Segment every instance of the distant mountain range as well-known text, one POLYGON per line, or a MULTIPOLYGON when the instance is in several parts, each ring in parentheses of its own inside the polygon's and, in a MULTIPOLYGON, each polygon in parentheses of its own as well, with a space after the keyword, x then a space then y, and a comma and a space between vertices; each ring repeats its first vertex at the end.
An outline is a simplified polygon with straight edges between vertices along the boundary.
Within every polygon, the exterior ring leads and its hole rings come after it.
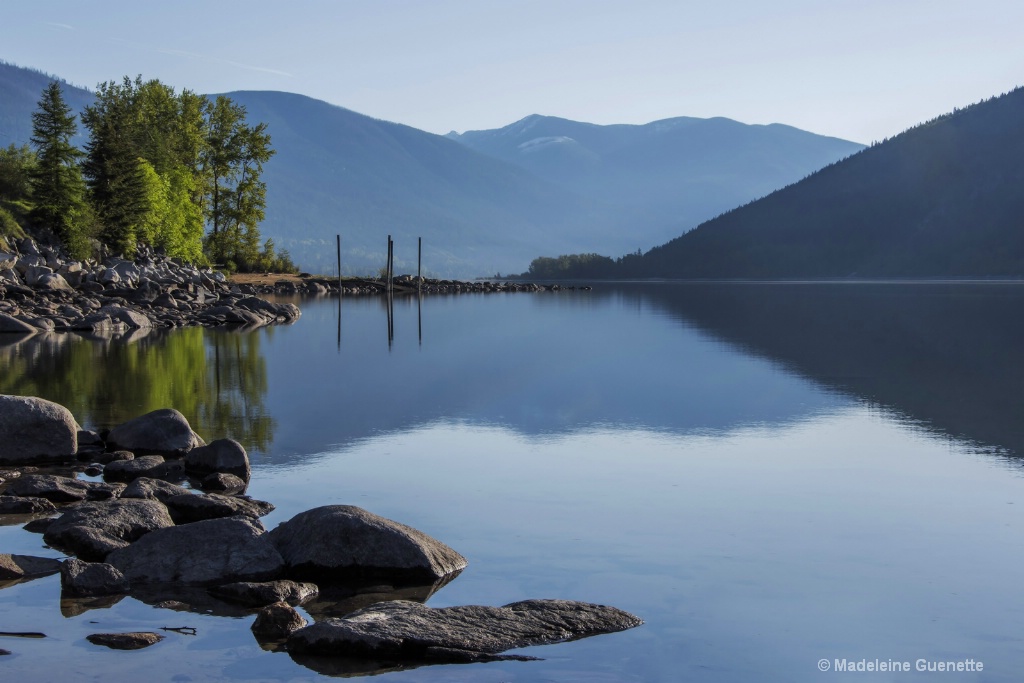
MULTIPOLYGON (((642 125, 598 125, 533 114, 502 129, 450 133, 446 136, 482 153, 526 169, 541 178, 590 199, 611 205, 622 225, 643 225, 643 238, 657 244, 676 236, 705 220, 796 181, 811 172, 863 149, 863 145, 835 138, 824 137, 784 125, 748 125, 724 118, 703 119, 684 117, 662 120, 642 125)), ((633 242, 620 251, 645 246, 632 235, 633 242)))
MULTIPOLYGON (((624 256, 616 263, 588 264, 586 276, 682 278, 840 278, 1024 277, 1024 87, 938 118, 825 168, 798 183, 707 222, 640 257, 624 256)), ((569 269, 564 276, 581 275, 569 269)))
MULTIPOLYGON (((462 277, 523 270, 538 254, 586 252, 617 253, 642 249, 679 234, 704 219, 781 187, 859 149, 859 145, 782 126, 749 126, 725 119, 672 119, 643 126, 600 126, 535 115, 497 131, 477 131, 446 137, 379 120, 300 95, 277 92, 227 92, 228 96, 247 108, 250 121, 266 121, 277 155, 266 165, 267 211, 261 230, 306 270, 332 273, 335 262, 335 234, 341 234, 343 270, 349 273, 375 272, 384 262, 388 233, 396 240, 396 271, 415 271, 417 237, 424 238, 424 270, 433 275, 462 277)), ((0 145, 24 144, 31 134, 31 114, 49 77, 36 71, 0 63, 0 145)), ((65 98, 77 112, 93 99, 88 90, 65 85, 65 98)))

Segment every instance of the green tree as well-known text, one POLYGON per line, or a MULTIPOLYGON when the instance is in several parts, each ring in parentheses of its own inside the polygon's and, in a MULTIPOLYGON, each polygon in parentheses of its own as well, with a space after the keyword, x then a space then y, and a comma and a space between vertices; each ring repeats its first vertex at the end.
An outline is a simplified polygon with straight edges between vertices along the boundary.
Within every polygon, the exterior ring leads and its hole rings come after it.
POLYGON ((72 254, 83 255, 87 248, 86 226, 89 212, 85 204, 85 186, 78 161, 82 153, 69 142, 77 131, 76 118, 64 100, 60 84, 52 80, 44 91, 32 118, 33 130, 31 141, 36 150, 38 162, 31 175, 31 186, 33 205, 30 216, 37 226, 53 232, 72 254))
POLYGON ((245 123, 245 108, 220 95, 208 109, 207 145, 202 156, 202 167, 206 182, 206 198, 207 220, 210 230, 207 240, 207 251, 213 261, 247 270, 256 267, 260 254, 259 224, 265 216, 266 186, 262 179, 263 165, 274 155, 264 122, 251 127, 245 123))
POLYGON ((141 226, 151 209, 148 190, 138 142, 141 127, 134 87, 131 81, 126 78, 122 85, 111 82, 100 84, 97 90, 95 103, 84 110, 82 119, 90 133, 84 167, 92 200, 102 224, 100 236, 103 242, 126 255, 132 255, 136 249, 141 226))

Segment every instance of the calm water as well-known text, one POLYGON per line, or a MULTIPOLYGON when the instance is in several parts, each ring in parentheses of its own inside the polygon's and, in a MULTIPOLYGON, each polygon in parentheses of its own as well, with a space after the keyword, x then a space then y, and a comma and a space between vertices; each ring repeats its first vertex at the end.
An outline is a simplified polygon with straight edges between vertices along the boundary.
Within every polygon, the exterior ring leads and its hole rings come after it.
MULTIPOLYGON (((279 506, 264 522, 269 528, 308 507, 349 502, 416 527, 448 543, 471 561, 467 571, 428 599, 428 605, 499 604, 542 596, 615 604, 644 618, 646 625, 627 632, 523 651, 545 661, 422 668, 379 675, 383 681, 835 681, 1018 681, 1024 665, 1024 602, 1018 573, 1024 564, 1024 361, 1024 284, 610 285, 591 292, 443 297, 396 301, 390 343, 386 309, 377 298, 332 300, 304 301, 298 324, 247 334, 186 330, 123 342, 62 336, 0 346, 0 392, 43 396, 70 406, 83 425, 102 428, 157 407, 177 406, 206 439, 230 435, 246 444, 255 465, 250 493, 279 506), (848 674, 831 670, 842 659, 910 663, 911 672, 848 674), (918 660, 984 662, 981 673, 916 673, 918 660)), ((57 577, 0 589, 0 631, 44 631, 46 640, 0 639, 15 655, 0 659, 3 680, 301 681, 333 670, 260 649, 248 631, 252 618, 153 607, 133 597, 83 612, 61 602, 57 577), (137 653, 113 653, 86 643, 89 632, 195 626, 195 638, 170 632, 161 644, 137 653)), ((0 528, 0 551, 59 556, 14 524, 0 528)))

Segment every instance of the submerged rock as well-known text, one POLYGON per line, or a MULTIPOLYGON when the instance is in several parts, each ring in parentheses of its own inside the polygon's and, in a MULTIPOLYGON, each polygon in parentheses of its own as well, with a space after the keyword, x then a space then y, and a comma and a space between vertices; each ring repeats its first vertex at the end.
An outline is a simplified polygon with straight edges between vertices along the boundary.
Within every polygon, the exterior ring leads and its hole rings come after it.
POLYGON ((263 581, 278 578, 284 568, 284 562, 257 521, 242 517, 234 517, 201 521, 184 525, 159 529, 148 534, 126 547, 113 551, 106 560, 116 567, 133 583, 178 583, 196 585, 209 585, 237 581, 263 581))
POLYGON ((40 398, 5 395, 0 395, 0 463, 25 463, 44 460, 72 459, 77 451, 79 426, 70 412, 63 406, 40 398))
POLYGON ((164 639, 164 636, 151 632, 132 632, 130 633, 108 633, 87 635, 86 639, 91 643, 119 650, 135 650, 151 646, 164 639))
POLYGON ((374 514, 355 506, 337 505, 317 508, 301 513, 270 532, 269 537, 289 566, 289 575, 302 578, 328 577, 332 580, 363 579, 379 577, 398 583, 427 583, 458 572, 467 566, 466 559, 448 546, 415 529, 374 514))
POLYGON ((527 600, 499 607, 471 606, 432 608, 413 602, 396 601, 376 604, 339 619, 328 619, 298 630, 288 638, 289 652, 354 657, 376 657, 418 661, 471 661, 521 647, 559 642, 625 630, 639 625, 643 622, 633 615, 612 607, 564 600, 527 600))

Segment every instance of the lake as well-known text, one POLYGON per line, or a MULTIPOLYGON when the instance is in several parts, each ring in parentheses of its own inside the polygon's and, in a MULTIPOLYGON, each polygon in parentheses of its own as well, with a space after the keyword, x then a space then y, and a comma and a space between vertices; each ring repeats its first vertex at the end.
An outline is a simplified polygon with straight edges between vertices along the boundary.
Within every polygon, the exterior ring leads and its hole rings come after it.
MULTIPOLYGON (((306 508, 350 503, 425 531, 469 558, 469 568, 427 600, 429 605, 502 604, 529 598, 566 598, 613 605, 642 617, 646 624, 630 631, 519 651, 544 661, 426 667, 379 674, 380 681, 582 682, 657 681, 828 681, 848 678, 842 668, 890 669, 852 675, 862 681, 1017 681, 1024 666, 1024 601, 1019 578, 1024 556, 1024 285, 1013 283, 624 283, 582 291, 398 298, 390 321, 383 298, 307 300, 297 324, 243 333, 188 328, 125 341, 53 336, 0 346, 0 393, 42 396, 68 406, 85 427, 104 428, 156 408, 178 407, 207 441, 229 435, 246 445, 254 468, 249 493, 278 506, 263 522, 269 529, 306 508), (983 671, 934 672, 947 662, 983 671)), ((0 589, 0 631, 43 631, 47 639, 0 638, 4 680, 302 681, 345 671, 326 662, 295 663, 287 654, 262 651, 248 630, 253 618, 154 606, 133 597, 93 609, 61 603, 58 576, 0 589), (89 633, 188 626, 198 635, 175 634, 143 652, 112 652, 85 642, 89 633)), ((0 530, 0 551, 61 557, 9 518, 0 530)))

